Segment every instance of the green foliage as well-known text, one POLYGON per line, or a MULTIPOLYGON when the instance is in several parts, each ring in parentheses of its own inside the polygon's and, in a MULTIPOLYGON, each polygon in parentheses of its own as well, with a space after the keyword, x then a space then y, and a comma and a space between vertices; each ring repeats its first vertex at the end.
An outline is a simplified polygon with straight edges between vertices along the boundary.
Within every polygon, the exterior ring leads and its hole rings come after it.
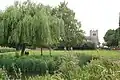
POLYGON ((0 37, 1 37, 0 41, 0 45, 16 47, 16 51, 18 47, 19 48, 22 49, 21 54, 23 54, 25 49, 26 44, 27 45, 29 46, 40 47, 46 47, 50 49, 50 47, 54 45, 55 46, 59 44, 61 42, 63 42, 65 47, 70 47, 74 45, 82 43, 82 42, 84 38, 83 32, 81 29, 81 23, 76 20, 74 11, 68 8, 66 3, 65 2, 61 3, 60 4, 58 7, 52 8, 50 6, 46 6, 42 4, 37 4, 28 0, 22 3, 21 3, 17 1, 14 5, 9 6, 5 11, 0 12, 0 37))
POLYGON ((0 70, 0 80, 4 80, 8 79, 8 77, 5 71, 1 69, 0 70))
POLYGON ((58 63, 59 58, 52 57, 48 56, 42 56, 44 57, 38 56, 33 56, 27 57, 29 56, 17 57, 19 58, 11 56, 10 58, 10 55, 0 55, 0 67, 1 69, 4 65, 5 68, 8 72, 13 73, 14 71, 14 70, 18 72, 19 70, 20 69, 22 73, 28 74, 31 73, 35 74, 36 73, 42 75, 46 74, 47 70, 50 74, 52 74, 58 69, 57 65, 58 66, 62 63, 58 63))
POLYGON ((89 55, 80 55, 76 54, 78 55, 74 54, 76 55, 57 56, 49 57, 51 56, 42 56, 34 55, 27 57, 29 56, 16 57, 9 55, 0 55, 0 68, 3 68, 4 65, 4 67, 8 73, 12 74, 13 73, 16 71, 16 73, 19 73, 19 68, 20 70, 23 74, 31 74, 35 75, 33 74, 45 75, 46 73, 53 74, 60 71, 60 72, 63 70, 58 70, 63 67, 60 67, 64 65, 61 65, 67 62, 67 61, 71 60, 74 60, 70 58, 73 56, 73 58, 75 58, 75 59, 76 60, 72 62, 77 62, 76 61, 79 62, 78 66, 80 66, 84 65, 93 58, 90 56, 92 58, 86 57, 89 55), (68 58, 65 57, 69 56, 68 57, 68 58))
POLYGON ((37 76, 29 79, 32 80, 37 80, 39 79, 46 80, 50 79, 48 80, 100 80, 98 79, 103 80, 119 80, 120 78, 120 74, 119 69, 120 71, 120 67, 119 63, 114 62, 108 59, 101 58, 101 59, 96 60, 92 60, 90 64, 89 62, 88 64, 83 66, 82 68, 78 66, 78 63, 77 65, 78 62, 75 62, 75 57, 74 59, 71 55, 71 59, 69 56, 69 59, 65 62, 62 64, 60 69, 62 72, 52 75, 51 76, 48 74, 45 76, 37 76))
POLYGON ((110 46, 108 47, 113 46, 118 46, 119 36, 119 29, 113 30, 109 29, 106 33, 104 37, 104 39, 107 44, 107 46, 110 46))
POLYGON ((91 42, 86 42, 80 47, 83 49, 89 50, 93 50, 97 48, 96 47, 95 43, 91 42))
MULTIPOLYGON (((82 67, 83 66, 87 64, 87 62, 89 62, 93 59, 96 57, 94 57, 91 55, 81 54, 77 53, 76 55, 76 57, 77 55, 78 65, 82 67)), ((96 58, 96 59, 97 59, 98 58, 96 58)))
MULTIPOLYGON (((119 80, 120 78, 120 67, 118 59, 114 59, 105 57, 99 57, 93 56, 86 54, 81 54, 78 53, 74 54, 69 54, 62 56, 51 56, 53 57, 47 56, 41 56, 37 55, 23 56, 19 58, 16 58, 10 55, 1 55, 0 58, 0 65, 4 65, 4 69, 11 70, 10 73, 12 70, 10 69, 14 69, 12 67, 14 66, 15 71, 18 72, 18 70, 16 69, 20 68, 22 73, 26 72, 31 73, 29 72, 40 71, 37 73, 41 75, 39 76, 32 76, 26 79, 27 80, 81 80, 100 80, 98 79, 105 80, 119 80)), ((7 74, 3 72, 0 74, 5 74, 5 75, 7 74)), ((2 76, 2 77, 6 78, 3 76, 2 76)))
MULTIPOLYGON (((109 80, 115 80, 120 79, 119 75, 120 75, 119 71, 120 69, 120 65, 116 63, 111 61, 112 60, 107 60, 102 58, 101 60, 96 60, 91 62, 91 63, 84 67, 82 71, 84 72, 82 72, 83 74, 87 79, 86 80, 95 80, 99 79, 104 80, 104 79, 109 80)), ((84 77, 83 80, 85 80, 85 79, 84 77)))
POLYGON ((67 3, 65 2, 61 2, 59 6, 53 9, 52 14, 57 16, 58 18, 62 18, 63 19, 65 28, 64 27, 65 32, 65 36, 63 40, 62 41, 64 44, 64 46, 69 47, 70 47, 83 42, 84 36, 83 35, 83 31, 81 29, 81 23, 79 22, 75 19, 75 15, 74 11, 70 9, 67 7, 67 3))
POLYGON ((27 80, 64 80, 64 79, 60 77, 60 76, 56 74, 57 75, 50 75, 48 74, 44 76, 39 76, 31 77, 27 80))
POLYGON ((1 39, 0 40, 0 44, 3 45, 8 46, 8 44, 19 44, 21 45, 25 44, 40 47, 49 47, 54 44, 58 44, 61 38, 62 40, 64 36, 64 21, 60 18, 58 18, 54 15, 52 15, 52 9, 51 7, 40 4, 36 4, 30 1, 26 1, 22 3, 18 2, 15 2, 15 4, 8 7, 4 12, 0 12, 0 34, 1 39))

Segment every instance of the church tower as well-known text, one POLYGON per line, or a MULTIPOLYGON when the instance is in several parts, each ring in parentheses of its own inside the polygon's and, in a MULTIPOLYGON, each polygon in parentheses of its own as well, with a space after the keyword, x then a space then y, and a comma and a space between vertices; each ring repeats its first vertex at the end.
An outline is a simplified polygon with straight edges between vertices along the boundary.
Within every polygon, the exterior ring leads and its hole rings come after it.
POLYGON ((90 39, 93 43, 97 44, 95 45, 97 46, 99 42, 98 35, 98 30, 90 30, 90 39))

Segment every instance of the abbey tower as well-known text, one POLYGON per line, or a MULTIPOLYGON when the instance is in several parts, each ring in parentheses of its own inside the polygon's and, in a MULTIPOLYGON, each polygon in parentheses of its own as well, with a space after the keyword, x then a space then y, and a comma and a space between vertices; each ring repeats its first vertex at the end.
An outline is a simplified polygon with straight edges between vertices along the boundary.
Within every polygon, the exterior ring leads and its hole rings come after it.
POLYGON ((90 36, 89 37, 91 41, 97 45, 98 45, 99 41, 98 36, 98 30, 90 30, 90 36))

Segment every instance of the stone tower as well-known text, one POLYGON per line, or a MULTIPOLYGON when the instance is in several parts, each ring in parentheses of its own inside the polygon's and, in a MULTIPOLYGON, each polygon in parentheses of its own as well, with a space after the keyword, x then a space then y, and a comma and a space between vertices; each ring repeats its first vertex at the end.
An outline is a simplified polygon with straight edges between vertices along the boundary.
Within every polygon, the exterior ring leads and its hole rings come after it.
POLYGON ((97 46, 99 42, 98 35, 98 30, 90 30, 90 39, 93 43, 97 44, 95 45, 97 46))

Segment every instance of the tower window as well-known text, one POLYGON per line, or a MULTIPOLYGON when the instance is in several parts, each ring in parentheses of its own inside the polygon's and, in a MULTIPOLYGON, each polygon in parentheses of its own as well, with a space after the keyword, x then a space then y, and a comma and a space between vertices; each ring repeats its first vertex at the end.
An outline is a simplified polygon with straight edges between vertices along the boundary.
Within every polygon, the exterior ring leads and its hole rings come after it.
POLYGON ((93 36, 96 36, 95 32, 94 34, 93 32, 93 36))

